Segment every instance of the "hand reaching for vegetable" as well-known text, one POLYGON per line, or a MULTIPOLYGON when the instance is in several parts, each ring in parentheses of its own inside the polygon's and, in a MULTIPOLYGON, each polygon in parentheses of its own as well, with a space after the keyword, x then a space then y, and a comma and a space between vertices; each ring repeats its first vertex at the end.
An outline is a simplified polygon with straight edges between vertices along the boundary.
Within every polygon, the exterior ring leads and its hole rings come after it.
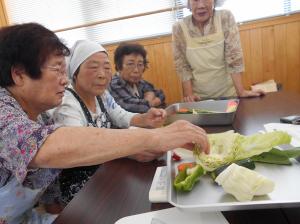
POLYGON ((209 152, 209 145, 206 132, 201 128, 187 121, 179 120, 159 130, 159 134, 160 136, 157 140, 158 145, 157 149, 166 151, 172 149, 179 148, 184 148, 192 150, 196 144, 200 146, 202 151, 208 154, 209 152))

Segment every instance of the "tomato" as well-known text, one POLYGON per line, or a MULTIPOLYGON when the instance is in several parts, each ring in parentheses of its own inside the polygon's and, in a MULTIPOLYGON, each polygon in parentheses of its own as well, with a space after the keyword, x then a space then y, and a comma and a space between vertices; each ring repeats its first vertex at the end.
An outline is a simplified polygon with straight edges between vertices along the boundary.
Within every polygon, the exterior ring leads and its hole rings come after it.
POLYGON ((174 152, 173 151, 172 158, 174 161, 180 161, 181 159, 181 157, 177 154, 174 152))
POLYGON ((182 171, 183 171, 188 168, 192 168, 197 165, 196 164, 195 162, 191 162, 189 163, 183 163, 178 165, 177 168, 179 172, 182 171))

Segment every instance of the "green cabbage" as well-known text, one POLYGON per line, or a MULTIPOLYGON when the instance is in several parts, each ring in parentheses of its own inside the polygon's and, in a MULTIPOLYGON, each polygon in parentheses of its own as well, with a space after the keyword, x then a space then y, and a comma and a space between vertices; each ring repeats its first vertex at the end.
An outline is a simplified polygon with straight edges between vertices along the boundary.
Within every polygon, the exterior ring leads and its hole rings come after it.
POLYGON ((228 132, 213 134, 208 134, 208 137, 210 145, 210 154, 201 153, 198 145, 195 146, 194 151, 194 156, 197 164, 199 164, 207 171, 212 171, 223 165, 229 164, 234 161, 240 160, 261 154, 261 153, 270 151, 274 147, 282 144, 286 144, 290 143, 291 139, 290 135, 285 132, 281 131, 268 132, 263 134, 259 133, 249 136, 244 136, 239 134, 232 131, 226 131, 228 132))
POLYGON ((236 165, 234 162, 219 175, 217 177, 215 181, 223 187, 224 191, 231 194, 239 201, 251 201, 254 196, 259 195, 266 195, 274 190, 275 185, 273 181, 254 171, 244 167, 236 165))

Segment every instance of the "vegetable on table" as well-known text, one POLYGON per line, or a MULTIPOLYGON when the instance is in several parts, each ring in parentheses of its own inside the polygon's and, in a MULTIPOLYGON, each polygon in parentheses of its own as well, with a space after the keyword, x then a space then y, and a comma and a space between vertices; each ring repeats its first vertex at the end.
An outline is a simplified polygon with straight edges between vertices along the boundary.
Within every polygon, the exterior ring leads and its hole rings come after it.
POLYGON ((238 105, 237 101, 233 100, 230 100, 229 102, 228 100, 226 112, 229 112, 227 113, 232 112, 233 112, 237 110, 238 105))
POLYGON ((190 162, 188 163, 182 163, 177 166, 177 168, 179 172, 182 171, 183 171, 188 168, 192 168, 197 165, 196 164, 195 162, 190 162))
POLYGON ((270 151, 274 147, 283 144, 287 144, 291 142, 291 137, 285 132, 281 131, 277 131, 265 133, 259 133, 248 136, 244 136, 239 134, 232 131, 226 131, 228 132, 213 134, 208 134, 208 138, 210 145, 210 154, 206 154, 200 151, 199 145, 195 145, 194 152, 194 156, 197 164, 199 164, 207 171, 212 171, 223 165, 229 164, 235 161, 242 160, 266 152, 270 151))
POLYGON ((179 108, 176 113, 183 114, 191 114, 192 112, 192 111, 186 108, 179 108))
POLYGON ((290 158, 300 157, 300 147, 297 148, 286 150, 281 150, 274 148, 272 148, 269 152, 265 152, 259 155, 258 155, 251 157, 252 160, 256 162, 266 163, 282 165, 292 165, 290 158))
POLYGON ((187 165, 184 170, 178 172, 178 173, 176 176, 173 184, 176 190, 179 191, 191 191, 194 185, 199 179, 201 176, 205 174, 205 172, 203 168, 199 165, 197 165, 192 168, 188 168, 187 165))
POLYGON ((175 161, 180 161, 181 159, 181 158, 177 153, 173 152, 172 155, 172 159, 175 161))
POLYGON ((175 112, 178 114, 205 114, 220 113, 219 111, 213 111, 201 109, 192 109, 184 108, 180 108, 175 112))
POLYGON ((269 193, 274 190, 275 185, 273 181, 254 171, 244 167, 238 165, 233 163, 220 174, 215 180, 218 184, 222 186, 225 192, 232 194, 238 201, 250 201, 256 195, 264 195, 269 193))
MULTIPOLYGON (((253 170, 255 169, 255 165, 254 161, 253 161, 249 158, 247 158, 243 160, 235 161, 234 163, 240 166, 253 170)), ((211 172, 209 172, 209 174, 214 181, 218 175, 222 173, 225 169, 229 167, 232 164, 227 164, 229 165, 225 165, 218 168, 211 172)))
MULTIPOLYGON (((277 131, 266 133, 260 133, 248 136, 241 135, 232 131, 222 133, 214 134, 208 134, 208 137, 210 145, 210 154, 206 154, 200 151, 200 147, 196 145, 194 149, 194 154, 196 165, 193 163, 183 163, 178 166, 178 174, 175 178, 174 182, 174 186, 177 190, 186 191, 190 191, 198 179, 207 172, 217 182, 218 177, 224 175, 224 172, 228 173, 232 168, 229 169, 229 167, 241 166, 248 170, 255 168, 255 162, 262 162, 286 165, 290 165, 291 163, 289 159, 300 156, 300 148, 296 148, 289 150, 280 150, 273 147, 283 144, 289 144, 292 137, 285 132, 277 131)), ((254 172, 256 175, 250 174, 242 169, 241 171, 232 171, 236 177, 231 177, 231 175, 227 174, 228 177, 233 178, 236 182, 240 179, 247 179, 248 176, 263 182, 255 182, 259 185, 264 184, 260 187, 264 190, 265 182, 267 187, 271 186, 270 182, 261 177, 257 177, 258 173, 254 172)), ((255 191, 248 189, 246 196, 235 196, 240 200, 251 200, 254 195, 261 192, 259 187, 259 190, 255 191)), ((241 185, 241 191, 245 191, 245 186, 241 185)), ((239 188, 239 182, 236 183, 236 188, 239 188)), ((249 186, 254 183, 249 180, 249 186)), ((234 190, 238 192, 238 189, 234 190)), ((233 168, 239 170, 241 169, 233 168)))

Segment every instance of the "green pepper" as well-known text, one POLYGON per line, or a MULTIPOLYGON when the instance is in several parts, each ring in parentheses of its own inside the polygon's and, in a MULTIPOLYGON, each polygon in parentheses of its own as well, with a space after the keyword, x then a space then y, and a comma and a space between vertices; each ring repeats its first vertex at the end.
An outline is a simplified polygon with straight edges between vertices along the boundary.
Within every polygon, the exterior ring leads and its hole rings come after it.
POLYGON ((199 179, 199 177, 206 173, 205 172, 203 168, 199 165, 194 166, 196 167, 191 168, 191 171, 193 171, 189 174, 187 174, 187 168, 182 171, 178 172, 177 176, 175 178, 174 182, 174 186, 177 191, 191 191, 194 185, 199 179))

